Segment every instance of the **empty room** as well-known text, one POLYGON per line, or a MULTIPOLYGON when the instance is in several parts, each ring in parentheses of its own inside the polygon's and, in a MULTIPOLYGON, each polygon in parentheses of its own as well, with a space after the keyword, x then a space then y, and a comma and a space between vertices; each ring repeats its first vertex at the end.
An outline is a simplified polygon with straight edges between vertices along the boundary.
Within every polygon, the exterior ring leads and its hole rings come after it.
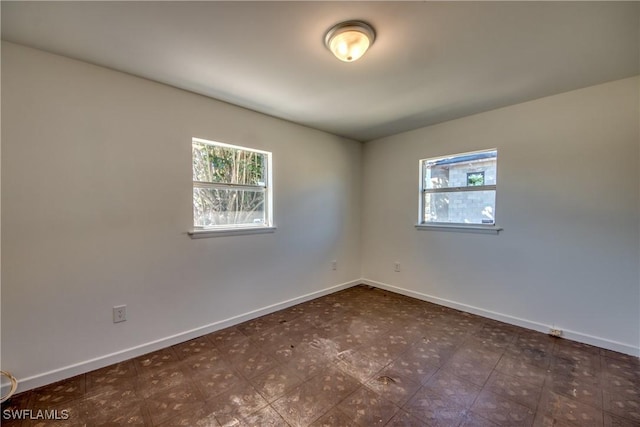
POLYGON ((639 426, 640 418, 640 2, 593 2, 89 1, 1 1, 1 317, 0 356, 2 403, 0 423, 7 426, 574 426, 639 426))

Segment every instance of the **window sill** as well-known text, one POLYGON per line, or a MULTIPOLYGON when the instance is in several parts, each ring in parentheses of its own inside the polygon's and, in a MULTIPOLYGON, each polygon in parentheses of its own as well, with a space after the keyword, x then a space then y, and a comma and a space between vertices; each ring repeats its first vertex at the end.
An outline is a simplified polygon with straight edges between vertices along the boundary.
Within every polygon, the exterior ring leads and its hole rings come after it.
POLYGON ((484 234, 497 234, 504 229, 495 225, 475 225, 453 224, 415 224, 416 229, 421 230, 430 230, 445 231, 464 232, 484 234))
POLYGON ((229 236, 238 235, 259 234, 272 233, 276 231, 276 227, 239 227, 235 228, 213 229, 196 229, 188 231, 189 236, 193 239, 229 236))

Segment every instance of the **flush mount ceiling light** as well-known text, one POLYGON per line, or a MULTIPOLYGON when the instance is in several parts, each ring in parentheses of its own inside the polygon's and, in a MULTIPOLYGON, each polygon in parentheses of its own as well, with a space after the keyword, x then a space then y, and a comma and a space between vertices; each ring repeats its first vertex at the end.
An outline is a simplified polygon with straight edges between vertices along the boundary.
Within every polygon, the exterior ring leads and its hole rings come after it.
POLYGON ((325 46, 340 60, 346 62, 352 62, 360 58, 374 42, 375 38, 375 32, 373 28, 365 22, 359 21, 345 21, 334 26, 325 34, 325 46))

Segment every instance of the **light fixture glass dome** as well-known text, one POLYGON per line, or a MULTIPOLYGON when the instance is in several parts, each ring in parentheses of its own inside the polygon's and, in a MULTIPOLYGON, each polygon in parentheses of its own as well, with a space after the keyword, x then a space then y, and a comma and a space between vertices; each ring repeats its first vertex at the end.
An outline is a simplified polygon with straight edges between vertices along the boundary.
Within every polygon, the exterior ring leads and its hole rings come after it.
POLYGON ((352 62, 360 58, 374 42, 375 38, 375 32, 371 26, 361 21, 347 21, 336 25, 329 30, 325 37, 325 44, 330 51, 340 60, 346 62, 352 62))

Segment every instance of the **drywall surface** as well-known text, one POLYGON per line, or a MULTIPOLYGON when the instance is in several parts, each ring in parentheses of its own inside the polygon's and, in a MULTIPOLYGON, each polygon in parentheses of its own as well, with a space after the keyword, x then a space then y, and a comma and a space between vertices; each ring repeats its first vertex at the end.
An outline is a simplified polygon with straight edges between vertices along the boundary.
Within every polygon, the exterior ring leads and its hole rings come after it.
POLYGON ((639 78, 629 78, 541 99, 365 143, 364 149, 363 210, 363 276, 373 282, 392 286, 478 312, 540 329, 552 325, 566 331, 571 338, 598 344, 638 355, 640 322, 639 233, 639 78), (498 148, 497 224, 505 229, 498 235, 445 231, 417 230, 419 191, 419 159, 490 148, 498 148), (401 272, 394 272, 395 261, 401 262, 401 272))
POLYGON ((21 380, 145 344, 358 279, 360 275, 360 216, 361 144, 136 77, 9 43, 2 43, 2 366, 21 380), (273 152, 275 233, 209 238, 192 240, 187 234, 192 224, 192 188, 191 137, 199 137, 273 152), (127 322, 112 324, 112 306, 127 304, 127 322), (338 262, 338 270, 331 271, 332 259, 338 262))

